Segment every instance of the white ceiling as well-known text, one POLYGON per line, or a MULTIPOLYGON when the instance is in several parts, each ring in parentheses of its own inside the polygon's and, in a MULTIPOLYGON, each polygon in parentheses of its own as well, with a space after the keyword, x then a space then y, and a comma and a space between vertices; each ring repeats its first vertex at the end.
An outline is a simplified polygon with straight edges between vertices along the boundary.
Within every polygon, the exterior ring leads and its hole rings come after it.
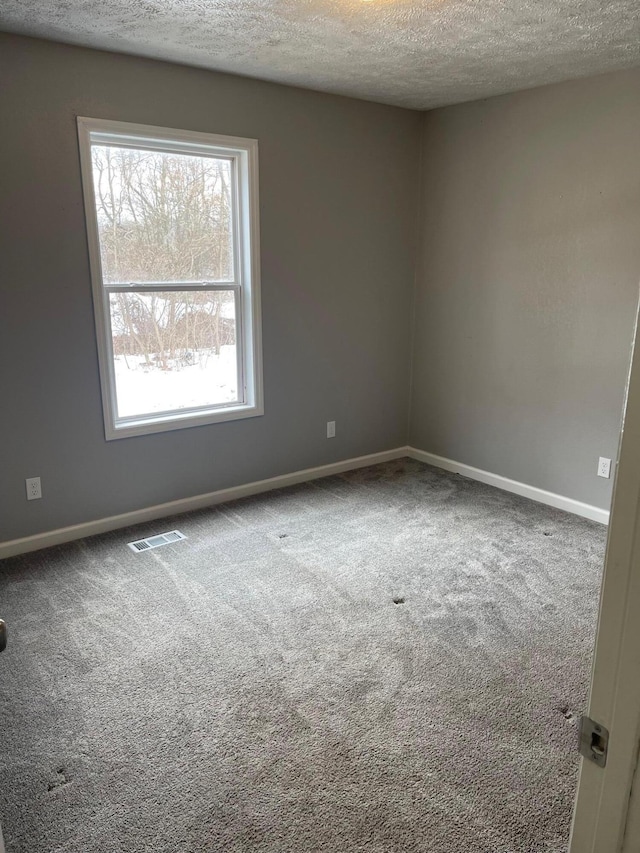
POLYGON ((1 0, 0 29, 72 43, 169 60, 408 107, 424 109, 640 64, 640 0, 1 0))

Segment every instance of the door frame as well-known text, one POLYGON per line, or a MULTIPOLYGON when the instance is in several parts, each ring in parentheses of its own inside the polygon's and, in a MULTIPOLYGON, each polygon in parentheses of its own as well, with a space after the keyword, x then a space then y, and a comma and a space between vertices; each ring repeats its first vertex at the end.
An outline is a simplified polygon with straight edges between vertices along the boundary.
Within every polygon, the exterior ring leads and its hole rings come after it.
POLYGON ((631 849, 633 825, 629 808, 634 777, 638 763, 638 749, 640 738, 640 343, 638 339, 638 311, 636 318, 615 479, 606 553, 588 709, 588 715, 609 730, 610 736, 606 768, 602 768, 588 760, 582 759, 569 849, 571 853, 617 853, 631 849))

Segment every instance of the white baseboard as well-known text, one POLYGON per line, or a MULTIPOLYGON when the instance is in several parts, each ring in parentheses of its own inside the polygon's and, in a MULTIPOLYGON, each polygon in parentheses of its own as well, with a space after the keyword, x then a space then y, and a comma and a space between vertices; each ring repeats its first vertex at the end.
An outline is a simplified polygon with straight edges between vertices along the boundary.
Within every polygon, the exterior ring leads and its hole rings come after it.
POLYGON ((606 510, 520 482, 440 456, 411 447, 406 447, 406 455, 412 458, 433 466, 462 475, 469 478, 530 499, 586 518, 607 525, 610 513, 606 510))
POLYGON ((604 524, 609 524, 609 511, 563 496, 559 495, 418 449, 405 446, 386 451, 353 458, 208 493, 161 504, 113 516, 66 527, 0 543, 0 559, 37 550, 113 530, 182 513, 257 494, 408 456, 433 466, 462 475, 498 488, 604 524))
POLYGON ((404 457, 408 454, 405 446, 390 450, 349 459, 270 478, 242 485, 169 502, 121 514, 37 534, 0 543, 0 559, 37 550, 94 535, 133 525, 166 517, 265 492, 404 457))

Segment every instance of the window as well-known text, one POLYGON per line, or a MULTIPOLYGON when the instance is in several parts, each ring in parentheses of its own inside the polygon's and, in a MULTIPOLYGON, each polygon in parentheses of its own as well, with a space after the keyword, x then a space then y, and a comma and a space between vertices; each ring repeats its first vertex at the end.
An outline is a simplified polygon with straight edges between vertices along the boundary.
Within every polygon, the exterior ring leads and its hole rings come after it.
POLYGON ((258 256, 257 141, 81 118, 78 125, 106 436, 110 439, 262 415, 258 256))

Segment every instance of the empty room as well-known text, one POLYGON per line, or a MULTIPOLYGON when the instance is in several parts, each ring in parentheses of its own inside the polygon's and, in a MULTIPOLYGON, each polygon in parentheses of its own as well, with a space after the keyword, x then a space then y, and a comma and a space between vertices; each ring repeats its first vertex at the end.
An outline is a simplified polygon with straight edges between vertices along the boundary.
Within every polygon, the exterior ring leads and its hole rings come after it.
POLYGON ((640 354, 634 346, 640 277, 640 10, 633 0, 514 3, 462 0, 46 0, 3 0, 0 10, 0 403, 0 852, 13 853, 610 853, 640 850, 640 544, 640 354))

